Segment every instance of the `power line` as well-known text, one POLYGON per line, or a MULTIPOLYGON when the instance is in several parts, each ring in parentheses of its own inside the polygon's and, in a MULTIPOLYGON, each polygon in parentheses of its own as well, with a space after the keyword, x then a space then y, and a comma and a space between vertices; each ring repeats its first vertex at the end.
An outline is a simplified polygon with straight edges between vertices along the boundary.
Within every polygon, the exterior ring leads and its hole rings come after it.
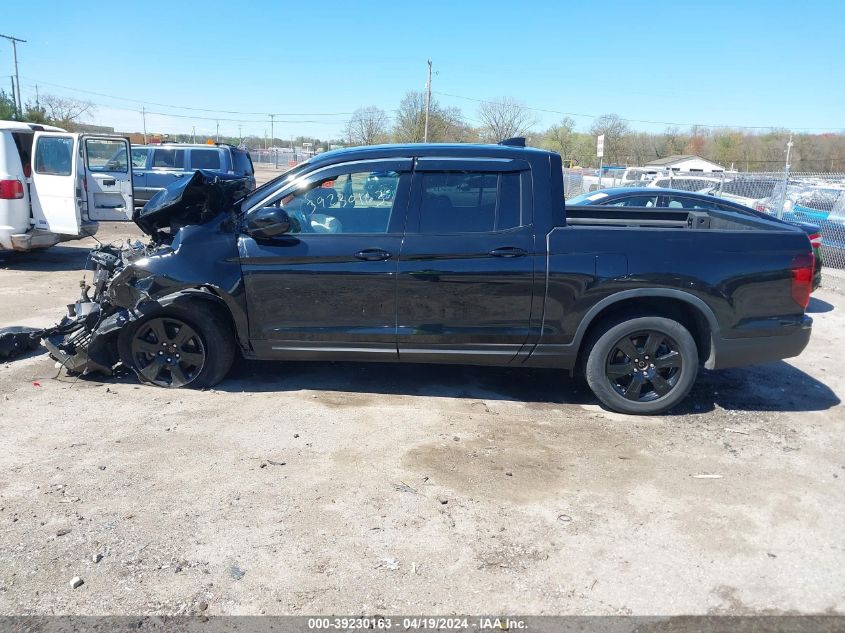
MULTIPOLYGON (((247 112, 224 110, 219 110, 178 105, 156 102, 117 96, 99 92, 66 86, 24 76, 28 81, 72 91, 132 103, 136 103, 161 107, 191 111, 238 115, 257 116, 261 115, 270 116, 271 113, 262 112, 247 112)), ((304 113, 272 113, 275 116, 344 116, 353 114, 353 112, 337 112, 329 113, 308 112, 304 113)))
MULTIPOLYGON (((645 120, 619 117, 621 120, 632 123, 638 123, 658 125, 677 126, 697 126, 717 129, 720 128, 738 128, 768 130, 784 128, 794 130, 821 130, 828 131, 832 129, 828 127, 791 127, 780 125, 758 126, 723 124, 710 124, 645 120)), ((594 119, 599 118, 604 115, 568 112, 558 110, 525 106, 525 109, 539 112, 594 119)), ((499 102, 442 92, 435 92, 435 94, 466 100, 479 103, 485 103, 495 105, 504 105, 499 102)))

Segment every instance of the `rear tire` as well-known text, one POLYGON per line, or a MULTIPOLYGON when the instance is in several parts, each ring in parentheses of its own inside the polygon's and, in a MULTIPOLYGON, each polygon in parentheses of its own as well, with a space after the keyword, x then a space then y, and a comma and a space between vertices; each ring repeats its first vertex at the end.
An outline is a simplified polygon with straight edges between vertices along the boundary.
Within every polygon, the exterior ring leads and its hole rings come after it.
POLYGON ((121 360, 137 374, 140 380, 157 386, 173 388, 183 387, 197 389, 208 388, 220 382, 230 370, 236 350, 231 326, 209 302, 192 301, 171 304, 157 313, 148 316, 121 331, 118 340, 118 348, 121 360))
POLYGON ((699 359, 695 339, 683 324, 668 318, 653 316, 643 316, 610 322, 598 331, 589 344, 586 366, 586 379, 595 396, 608 408, 616 412, 638 415, 659 414, 676 405, 687 396, 697 377, 699 359))

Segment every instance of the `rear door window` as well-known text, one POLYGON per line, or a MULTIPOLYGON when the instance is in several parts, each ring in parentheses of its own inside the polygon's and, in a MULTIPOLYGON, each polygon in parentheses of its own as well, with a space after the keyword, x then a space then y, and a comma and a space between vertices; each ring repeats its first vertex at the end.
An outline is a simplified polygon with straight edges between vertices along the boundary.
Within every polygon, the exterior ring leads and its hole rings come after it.
POLYGON ((85 140, 88 171, 94 172, 120 172, 124 173, 128 171, 128 158, 127 145, 123 140, 93 139, 90 138, 85 140))
POLYGON ((155 169, 183 169, 184 163, 184 149, 159 148, 154 150, 152 167, 155 169))
POLYGON ((190 154, 190 167, 192 170, 199 169, 220 170, 221 166, 220 151, 216 149, 191 149, 190 154))
POLYGON ((508 230, 522 225, 521 192, 521 181, 519 172, 420 172, 421 186, 419 233, 435 234, 474 233, 508 230))
POLYGON ((712 201, 693 198, 689 198, 684 196, 671 196, 665 196, 665 206, 672 208, 698 210, 726 210, 717 200, 712 201))
POLYGON ((36 143, 35 168, 36 173, 48 175, 68 176, 72 174, 73 142, 72 137, 40 137, 36 143))

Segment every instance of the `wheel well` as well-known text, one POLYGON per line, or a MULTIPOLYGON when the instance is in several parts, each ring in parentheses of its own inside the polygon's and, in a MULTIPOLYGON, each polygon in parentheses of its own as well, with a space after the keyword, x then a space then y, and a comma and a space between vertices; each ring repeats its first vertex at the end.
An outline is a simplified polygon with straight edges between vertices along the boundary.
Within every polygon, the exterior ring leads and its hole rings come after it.
POLYGON ((599 334, 612 324, 631 318, 646 316, 658 316, 672 319, 680 323, 689 330, 695 341, 701 363, 710 356, 711 346, 711 325, 700 309, 685 301, 668 297, 639 297, 619 301, 604 308, 592 319, 580 342, 576 370, 582 373, 588 351, 599 334))
POLYGON ((200 289, 181 292, 170 301, 161 306, 166 310, 167 306, 173 304, 184 305, 188 303, 196 305, 200 304, 216 314, 225 321, 231 329, 233 338, 237 342, 239 338, 237 328, 233 316, 231 312, 224 302, 218 296, 207 290, 200 289))

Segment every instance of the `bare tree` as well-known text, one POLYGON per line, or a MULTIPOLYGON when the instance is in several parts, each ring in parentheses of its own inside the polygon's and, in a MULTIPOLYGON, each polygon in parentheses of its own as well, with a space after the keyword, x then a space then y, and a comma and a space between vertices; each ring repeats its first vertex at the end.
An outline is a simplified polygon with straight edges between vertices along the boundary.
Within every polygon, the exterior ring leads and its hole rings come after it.
MULTIPOLYGON (((420 92, 410 91, 404 96, 398 108, 393 134, 396 142, 423 142, 425 125, 425 95, 420 92)), ((436 99, 432 98, 429 109, 429 139, 434 142, 464 142, 470 139, 472 130, 463 120, 462 114, 458 108, 451 107, 443 108, 436 99)))
POLYGON ((488 140, 495 142, 514 137, 524 136, 537 122, 526 106, 511 97, 504 97, 491 101, 485 102, 479 107, 478 115, 483 123, 488 140))
POLYGON ((45 94, 40 99, 39 105, 46 114, 48 120, 53 124, 67 129, 72 130, 81 117, 94 111, 95 107, 92 102, 57 96, 58 95, 45 94))
POLYGON ((627 138, 630 133, 630 129, 627 122, 616 114, 606 114, 597 118, 592 125, 590 132, 593 136, 604 135, 605 139, 604 144, 605 162, 608 164, 616 164, 627 154, 627 138))
POLYGON ((344 136, 349 145, 372 145, 386 140, 388 127, 388 118, 385 111, 375 106, 369 106, 358 109, 354 112, 344 128, 344 136))

